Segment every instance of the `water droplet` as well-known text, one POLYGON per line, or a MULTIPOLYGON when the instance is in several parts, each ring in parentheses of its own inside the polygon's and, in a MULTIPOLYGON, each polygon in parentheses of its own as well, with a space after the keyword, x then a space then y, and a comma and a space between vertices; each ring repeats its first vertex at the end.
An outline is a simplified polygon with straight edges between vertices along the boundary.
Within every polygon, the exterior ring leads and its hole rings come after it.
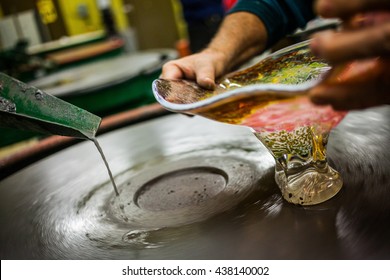
POLYGON ((157 229, 153 229, 151 230, 133 230, 123 235, 122 240, 127 243, 133 245, 138 246, 136 247, 141 246, 145 248, 156 248, 162 246, 158 244, 150 242, 150 237, 151 233, 155 231, 157 229))
POLYGON ((27 90, 27 85, 26 85, 23 83, 19 83, 19 87, 22 92, 25 93, 27 90))
POLYGON ((132 241, 142 239, 147 236, 147 232, 143 230, 134 230, 127 233, 123 236, 124 241, 132 241))
POLYGON ((40 101, 41 100, 43 100, 43 95, 42 91, 38 90, 37 90, 35 94, 35 98, 40 101))
POLYGON ((16 112, 16 105, 10 101, 2 97, 0 97, 0 110, 8 112, 16 112))
POLYGON ((16 112, 16 105, 12 103, 8 105, 7 110, 9 112, 16 112))

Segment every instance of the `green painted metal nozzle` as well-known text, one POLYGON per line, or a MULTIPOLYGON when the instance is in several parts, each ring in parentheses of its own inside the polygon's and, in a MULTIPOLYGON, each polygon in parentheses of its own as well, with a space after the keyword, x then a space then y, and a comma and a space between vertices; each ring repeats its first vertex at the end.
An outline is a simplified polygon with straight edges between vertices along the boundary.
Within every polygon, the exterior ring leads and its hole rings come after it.
POLYGON ((47 134, 60 135, 88 139, 94 138, 101 122, 101 118, 89 112, 35 88, 2 73, 0 73, 0 126, 5 127, 39 132, 47 134))

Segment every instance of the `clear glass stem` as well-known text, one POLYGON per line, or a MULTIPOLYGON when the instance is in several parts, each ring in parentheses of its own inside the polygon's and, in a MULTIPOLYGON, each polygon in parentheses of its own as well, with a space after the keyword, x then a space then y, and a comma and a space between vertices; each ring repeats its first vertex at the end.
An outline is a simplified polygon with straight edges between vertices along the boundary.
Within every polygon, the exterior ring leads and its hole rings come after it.
POLYGON ((321 127, 303 126, 288 132, 283 130, 274 132, 255 132, 256 137, 265 145, 274 157, 276 162, 275 173, 275 179, 281 191, 284 198, 291 203, 303 205, 312 205, 321 203, 331 198, 339 192, 343 184, 342 179, 338 172, 331 168, 327 163, 326 148, 329 132, 321 127))
POLYGON ((286 170, 278 161, 276 161, 275 174, 275 179, 281 191, 284 198, 289 202, 302 205, 312 205, 321 203, 328 200, 337 194, 340 190, 343 184, 342 179, 338 172, 331 168, 325 160, 319 163, 313 162, 300 168, 286 170))

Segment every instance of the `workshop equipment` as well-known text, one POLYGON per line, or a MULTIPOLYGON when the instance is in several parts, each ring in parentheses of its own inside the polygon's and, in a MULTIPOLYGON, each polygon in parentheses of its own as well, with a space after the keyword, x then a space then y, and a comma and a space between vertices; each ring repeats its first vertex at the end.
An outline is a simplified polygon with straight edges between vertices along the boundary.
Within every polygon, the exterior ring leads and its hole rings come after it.
POLYGON ((101 122, 101 118, 62 100, 46 93, 35 87, 27 85, 0 72, 0 127, 8 127, 34 131, 43 133, 67 136, 90 139, 94 137, 101 122))

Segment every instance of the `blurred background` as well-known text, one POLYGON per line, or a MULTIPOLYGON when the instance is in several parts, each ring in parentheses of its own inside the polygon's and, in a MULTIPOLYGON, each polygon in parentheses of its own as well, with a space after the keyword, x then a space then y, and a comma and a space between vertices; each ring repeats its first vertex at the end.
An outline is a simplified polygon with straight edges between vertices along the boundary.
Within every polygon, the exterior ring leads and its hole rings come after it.
MULTIPOLYGON (((177 0, 45 0, 2 0, 0 4, 0 72, 41 89, 46 92, 102 117, 149 104, 155 101, 151 88, 152 81, 159 76, 163 64, 167 61, 190 52, 187 29, 181 2, 177 0)), ((8 155, 15 143, 42 137, 44 135, 8 128, 0 128, 0 158, 8 155)))
POLYGON ((0 2, 0 70, 24 81, 35 79, 55 70, 60 69, 75 63, 85 62, 89 59, 93 59, 116 55, 125 52, 134 52, 151 49, 162 48, 174 48, 177 41, 186 38, 186 26, 183 19, 180 1, 176 0, 145 1, 135 0, 38 0, 18 1, 5 0, 0 2))

